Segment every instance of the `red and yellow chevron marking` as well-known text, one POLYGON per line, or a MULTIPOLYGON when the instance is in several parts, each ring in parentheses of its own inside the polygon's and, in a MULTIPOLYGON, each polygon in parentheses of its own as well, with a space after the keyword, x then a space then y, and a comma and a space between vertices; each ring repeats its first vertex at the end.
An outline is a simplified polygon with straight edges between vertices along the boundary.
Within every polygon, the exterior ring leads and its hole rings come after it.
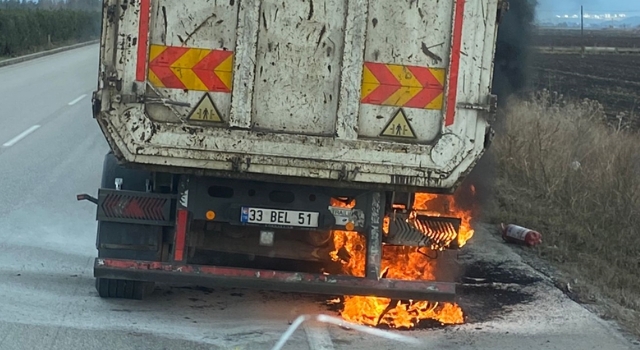
POLYGON ((228 51, 155 45, 150 45, 148 80, 153 86, 167 88, 230 93, 232 88, 233 64, 233 52, 228 51))
POLYGON ((365 62, 363 77, 361 102, 367 104, 426 109, 443 109, 445 69, 434 68, 365 62))

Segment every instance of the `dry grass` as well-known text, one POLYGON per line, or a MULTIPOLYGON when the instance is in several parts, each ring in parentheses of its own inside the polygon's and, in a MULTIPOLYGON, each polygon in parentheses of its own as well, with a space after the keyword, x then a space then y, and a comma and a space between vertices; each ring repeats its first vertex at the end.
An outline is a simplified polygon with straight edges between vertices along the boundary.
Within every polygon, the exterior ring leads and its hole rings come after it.
POLYGON ((539 254, 554 263, 578 281, 590 286, 588 299, 602 297, 613 300, 625 308, 640 311, 640 135, 605 126, 602 106, 592 101, 569 103, 557 101, 548 93, 541 93, 526 101, 513 101, 506 115, 505 128, 494 144, 494 151, 498 161, 498 173, 495 208, 491 216, 493 221, 515 223, 536 229, 543 233, 544 243, 539 249, 539 254))

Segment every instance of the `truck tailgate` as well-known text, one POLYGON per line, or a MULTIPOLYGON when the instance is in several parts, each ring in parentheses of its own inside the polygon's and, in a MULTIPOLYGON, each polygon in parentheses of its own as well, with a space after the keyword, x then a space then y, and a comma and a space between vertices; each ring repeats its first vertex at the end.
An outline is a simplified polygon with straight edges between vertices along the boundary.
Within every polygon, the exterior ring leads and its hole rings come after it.
POLYGON ((101 48, 101 76, 96 98, 101 101, 97 118, 112 149, 126 161, 168 170, 175 168, 221 175, 236 172, 248 177, 277 176, 394 188, 452 189, 484 152, 489 117, 494 100, 490 94, 499 0, 436 0, 414 1, 382 0, 245 0, 233 1, 107 0, 101 48))

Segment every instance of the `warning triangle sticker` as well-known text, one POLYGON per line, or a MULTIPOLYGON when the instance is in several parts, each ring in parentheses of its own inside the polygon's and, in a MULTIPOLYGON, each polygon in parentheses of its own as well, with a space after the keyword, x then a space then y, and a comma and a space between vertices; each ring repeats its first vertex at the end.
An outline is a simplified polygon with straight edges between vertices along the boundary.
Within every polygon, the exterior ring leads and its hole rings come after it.
POLYGON ((385 137, 389 137, 411 139, 416 139, 417 137, 406 115, 402 109, 400 109, 385 127, 380 135, 380 136, 385 137))
POLYGON ((201 100, 200 100, 195 108, 188 117, 188 120, 193 121, 203 122, 220 123, 224 123, 214 103, 209 94, 205 94, 201 100))

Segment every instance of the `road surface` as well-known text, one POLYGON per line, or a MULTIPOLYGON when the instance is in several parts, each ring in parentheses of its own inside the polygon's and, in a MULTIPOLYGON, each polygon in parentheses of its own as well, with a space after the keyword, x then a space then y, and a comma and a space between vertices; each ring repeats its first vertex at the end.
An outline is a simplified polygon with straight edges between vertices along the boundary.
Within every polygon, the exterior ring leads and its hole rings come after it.
MULTIPOLYGON (((334 314, 325 307, 323 297, 218 288, 214 290, 189 286, 162 286, 146 301, 106 300, 98 298, 93 286, 92 263, 95 256, 95 207, 86 202, 77 204, 74 196, 82 191, 95 194, 100 180, 101 165, 107 146, 90 113, 90 95, 96 83, 98 47, 91 46, 0 69, 0 238, 0 349, 231 349, 270 349, 293 320, 300 314, 334 314)), ((460 302, 468 312, 468 325, 440 329, 426 329, 402 333, 422 340, 421 349, 630 349, 635 345, 621 336, 613 326, 600 320, 567 298, 542 277, 530 279, 516 278, 487 285, 464 287, 460 302)), ((400 345, 392 341, 336 327, 311 325, 294 333, 284 349, 397 349, 400 345)), ((466 263, 486 268, 519 271, 533 276, 537 274, 501 243, 482 230, 461 257, 466 263)))

